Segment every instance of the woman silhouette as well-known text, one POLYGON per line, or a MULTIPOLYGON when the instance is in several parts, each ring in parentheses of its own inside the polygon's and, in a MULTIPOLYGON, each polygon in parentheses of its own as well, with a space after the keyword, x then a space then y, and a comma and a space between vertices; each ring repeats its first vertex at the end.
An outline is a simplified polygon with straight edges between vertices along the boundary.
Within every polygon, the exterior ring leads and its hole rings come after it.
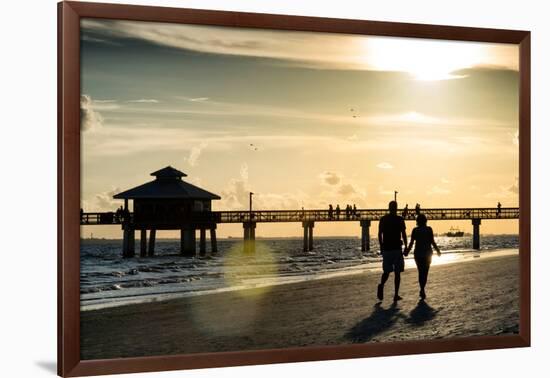
POLYGON ((418 280, 420 288, 420 297, 423 301, 426 298, 425 289, 432 257, 433 253, 432 246, 437 252, 438 256, 440 256, 441 252, 434 239, 433 231, 431 227, 427 226, 427 217, 423 214, 419 214, 416 219, 417 226, 413 229, 409 245, 405 250, 404 255, 407 256, 415 242, 414 257, 418 271, 418 280))

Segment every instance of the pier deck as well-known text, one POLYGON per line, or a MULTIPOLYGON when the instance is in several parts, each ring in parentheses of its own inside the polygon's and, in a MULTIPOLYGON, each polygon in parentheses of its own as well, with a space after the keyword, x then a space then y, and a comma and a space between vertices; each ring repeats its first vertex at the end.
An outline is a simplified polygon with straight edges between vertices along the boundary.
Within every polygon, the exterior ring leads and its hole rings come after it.
MULTIPOLYGON (((206 253, 206 230, 210 230, 210 239, 213 253, 217 252, 216 229, 217 224, 242 223, 243 227, 243 249, 245 253, 253 253, 255 249, 255 231, 257 223, 269 223, 298 222, 302 224, 303 230, 303 251, 313 251, 313 230, 316 222, 358 222, 361 228, 361 251, 368 251, 370 247, 370 230, 371 222, 380 220, 388 211, 385 209, 327 210, 274 210, 193 212, 183 219, 166 216, 155 217, 155 223, 146 225, 134 221, 132 212, 105 212, 81 213, 81 225, 121 225, 124 231, 123 252, 124 257, 134 257, 134 231, 140 230, 141 246, 141 256, 154 256, 154 246, 157 229, 181 229, 181 249, 183 253, 191 256, 195 254, 196 246, 196 230, 200 230, 200 252, 202 256, 206 253), (147 246, 147 229, 150 230, 149 248, 147 246)), ((519 219, 519 208, 429 208, 419 210, 430 220, 470 220, 472 224, 472 247, 480 250, 480 228, 482 220, 490 220, 519 219)), ((417 215, 416 210, 401 209, 397 212, 407 220, 414 220, 417 215)))
MULTIPOLYGON (((358 209, 348 214, 342 209, 338 215, 334 210, 331 215, 329 210, 267 210, 241 211, 216 211, 205 213, 193 213, 192 218, 198 221, 208 221, 220 224, 227 223, 233 223, 254 222, 258 223, 295 222, 330 222, 361 221, 365 220, 378 221, 384 215, 388 213, 387 209, 358 209)), ((464 208, 430 208, 420 210, 430 220, 453 220, 496 219, 519 219, 519 207, 512 208, 464 208)), ((117 217, 115 213, 103 212, 84 212, 81 218, 81 225, 100 225, 123 224, 123 217, 117 217)), ((408 213, 403 215, 403 209, 399 209, 398 214, 404 216, 406 220, 413 220, 417 217, 414 209, 409 209, 408 213)))

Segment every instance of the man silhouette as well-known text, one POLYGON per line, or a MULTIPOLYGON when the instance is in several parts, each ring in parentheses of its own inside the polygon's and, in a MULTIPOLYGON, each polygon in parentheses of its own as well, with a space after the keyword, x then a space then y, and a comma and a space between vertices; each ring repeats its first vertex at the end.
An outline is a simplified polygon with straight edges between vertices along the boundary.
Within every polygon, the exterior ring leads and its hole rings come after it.
POLYGON ((389 214, 384 215, 379 222, 379 227, 378 238, 380 245, 380 249, 383 259, 383 272, 380 283, 377 290, 377 296, 379 300, 383 300, 384 285, 388 279, 391 272, 395 274, 394 279, 395 289, 394 298, 394 302, 403 299, 399 296, 400 274, 404 269, 404 259, 402 249, 402 245, 407 245, 406 228, 404 218, 396 214, 398 206, 396 201, 389 202, 389 214))

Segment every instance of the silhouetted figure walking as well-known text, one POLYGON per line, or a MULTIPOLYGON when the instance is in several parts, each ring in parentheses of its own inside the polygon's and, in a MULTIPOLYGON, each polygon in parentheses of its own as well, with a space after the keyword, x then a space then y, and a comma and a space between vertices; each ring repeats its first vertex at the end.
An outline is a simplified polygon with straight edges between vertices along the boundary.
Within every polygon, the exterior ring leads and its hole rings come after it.
POLYGON ((329 219, 333 219, 333 208, 332 204, 329 204, 328 215, 329 219))
POLYGON ((417 216, 420 215, 421 207, 420 209, 420 204, 417 203, 415 206, 415 212, 417 216))
POLYGON ((394 302, 403 299, 399 296, 400 274, 404 269, 404 260, 402 246, 407 244, 406 228, 404 218, 396 214, 398 206, 396 201, 389 202, 389 214, 384 215, 381 219, 379 223, 378 239, 380 244, 380 248, 383 259, 383 272, 380 283, 377 289, 377 296, 379 300, 383 300, 384 285, 388 279, 391 272, 394 272, 394 281, 395 287, 394 298, 394 302))
POLYGON ((339 204, 337 204, 335 212, 336 212, 336 219, 339 220, 340 216, 340 209, 339 204))
POLYGON ((497 217, 500 217, 501 213, 501 210, 502 206, 500 202, 498 202, 497 207, 497 217))
POLYGON ((353 204, 352 213, 355 218, 357 215, 357 209, 355 204, 353 204))
POLYGON ((420 287, 420 291, 419 295, 422 300, 426 299, 425 288, 427 281, 433 253, 432 246, 437 252, 438 256, 440 256, 441 252, 434 239, 433 231, 431 227, 427 226, 427 217, 423 214, 419 214, 416 220, 417 226, 412 231, 410 243, 405 250, 405 256, 408 255, 413 245, 415 244, 414 255, 415 262, 418 270, 418 282, 420 287))
POLYGON ((346 204, 345 213, 346 219, 349 219, 351 214, 351 206, 348 204, 346 204))

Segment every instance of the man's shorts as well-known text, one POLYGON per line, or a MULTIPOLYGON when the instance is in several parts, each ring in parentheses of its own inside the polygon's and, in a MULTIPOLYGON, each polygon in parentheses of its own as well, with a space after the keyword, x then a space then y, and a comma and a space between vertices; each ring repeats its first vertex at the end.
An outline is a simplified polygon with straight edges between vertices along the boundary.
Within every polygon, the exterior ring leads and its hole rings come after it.
POLYGON ((391 250, 383 251, 382 255, 383 257, 383 273, 400 272, 404 272, 404 258, 401 249, 391 250))

